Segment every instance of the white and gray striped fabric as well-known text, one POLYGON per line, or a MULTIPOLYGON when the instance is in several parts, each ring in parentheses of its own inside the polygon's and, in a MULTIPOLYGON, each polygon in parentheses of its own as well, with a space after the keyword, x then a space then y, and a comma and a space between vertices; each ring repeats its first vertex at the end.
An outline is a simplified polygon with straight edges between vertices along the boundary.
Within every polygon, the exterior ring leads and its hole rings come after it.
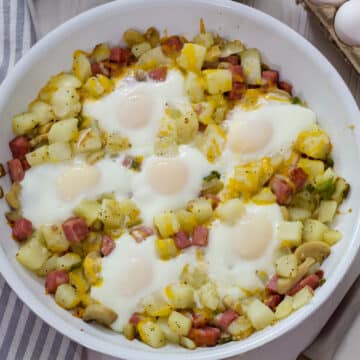
MULTIPOLYGON (((80 360, 84 352, 82 347, 62 335, 51 328, 27 308, 10 288, 0 274, 0 360, 80 360)), ((5 76, 15 63, 19 60, 35 41, 35 35, 25 0, 0 0, 0 83, 4 80, 5 76)))

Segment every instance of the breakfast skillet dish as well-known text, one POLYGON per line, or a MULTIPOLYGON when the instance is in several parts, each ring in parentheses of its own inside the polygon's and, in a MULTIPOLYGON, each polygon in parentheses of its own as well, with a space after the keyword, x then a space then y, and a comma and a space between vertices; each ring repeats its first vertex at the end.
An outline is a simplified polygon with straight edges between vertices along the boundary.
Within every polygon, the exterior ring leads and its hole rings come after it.
POLYGON ((85 321, 94 321, 122 334, 130 340, 136 338, 153 347, 174 343, 190 349, 244 339, 254 332, 276 323, 311 301, 314 292, 325 280, 321 265, 342 235, 330 226, 349 188, 348 182, 336 174, 331 156, 332 143, 304 101, 292 95, 292 85, 280 80, 280 74, 263 63, 258 49, 248 48, 239 40, 228 40, 207 31, 201 21, 199 34, 190 41, 181 35, 163 36, 152 26, 144 33, 131 29, 122 34, 126 47, 110 47, 105 43, 98 44, 91 52, 75 50, 72 70, 51 77, 25 112, 11 119, 15 138, 8 143, 13 157, 7 164, 12 185, 5 197, 10 209, 6 214, 14 238, 19 244, 17 259, 22 265, 44 279, 46 294, 53 295, 57 304, 85 321))

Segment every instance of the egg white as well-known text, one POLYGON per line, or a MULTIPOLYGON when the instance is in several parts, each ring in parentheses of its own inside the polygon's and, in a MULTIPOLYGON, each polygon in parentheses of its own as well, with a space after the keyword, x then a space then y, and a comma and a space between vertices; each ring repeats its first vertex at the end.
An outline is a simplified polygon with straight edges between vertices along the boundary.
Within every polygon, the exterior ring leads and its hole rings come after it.
POLYGON ((185 94, 184 79, 181 73, 175 70, 170 70, 167 74, 165 81, 136 81, 135 78, 130 76, 120 80, 117 84, 116 89, 109 94, 97 100, 86 100, 83 105, 82 115, 90 117, 98 121, 101 128, 110 133, 119 133, 128 138, 132 146, 132 150, 143 155, 152 154, 154 141, 159 127, 159 123, 164 114, 166 106, 178 103, 190 104, 185 94), (132 126, 138 121, 137 126, 132 126))
POLYGON ((118 319, 110 326, 117 331, 121 331, 124 325, 129 319, 133 312, 137 310, 140 302, 144 297, 164 288, 173 282, 177 282, 182 271, 185 265, 195 261, 195 256, 194 249, 188 249, 175 258, 165 261, 158 258, 156 253, 154 244, 155 236, 149 237, 144 242, 138 243, 129 235, 125 234, 116 240, 116 247, 109 256, 102 258, 102 268, 101 275, 103 279, 101 285, 91 287, 91 297, 96 300, 109 307, 118 314, 118 319))
POLYGON ((263 285, 256 273, 258 271, 264 271, 270 274, 274 272, 273 259, 274 252, 279 245, 278 230, 278 225, 283 219, 280 207, 276 204, 259 206, 252 203, 247 204, 245 213, 234 225, 230 225, 217 221, 213 223, 209 233, 209 242, 205 252, 205 259, 209 272, 210 278, 214 280, 222 293, 227 293, 228 289, 232 289, 234 286, 251 291, 258 288, 263 288, 263 285), (250 256, 239 255, 238 247, 245 243, 247 247, 246 252, 250 252, 253 245, 247 240, 251 238, 251 242, 258 241, 247 231, 247 238, 242 237, 246 231, 245 228, 249 222, 252 219, 254 227, 252 228, 254 232, 260 231, 260 235, 262 230, 257 227, 257 221, 261 227, 261 222, 266 220, 266 224, 271 225, 271 229, 268 235, 268 241, 259 254, 254 254, 250 256))

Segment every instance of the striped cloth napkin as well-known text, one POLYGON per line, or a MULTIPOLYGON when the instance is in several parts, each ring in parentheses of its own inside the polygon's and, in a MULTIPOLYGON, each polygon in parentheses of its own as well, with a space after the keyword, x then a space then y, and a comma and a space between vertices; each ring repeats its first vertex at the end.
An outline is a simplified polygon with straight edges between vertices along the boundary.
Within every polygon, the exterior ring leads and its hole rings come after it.
MULTIPOLYGON (((80 360, 85 352, 81 346, 71 341, 50 327, 40 319, 24 305, 0 275, 0 360, 80 360)), ((7 73, 31 46, 35 41, 35 35, 30 19, 28 10, 24 0, 0 0, 0 84, 7 73)))

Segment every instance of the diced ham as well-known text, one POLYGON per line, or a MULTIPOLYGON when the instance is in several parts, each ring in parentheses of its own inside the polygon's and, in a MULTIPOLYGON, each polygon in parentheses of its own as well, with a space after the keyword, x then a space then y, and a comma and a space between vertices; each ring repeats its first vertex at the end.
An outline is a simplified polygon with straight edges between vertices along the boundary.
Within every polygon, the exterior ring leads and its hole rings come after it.
POLYGON ((278 88, 283 90, 289 93, 289 95, 292 95, 292 85, 290 83, 283 81, 279 81, 278 84, 278 88))
POLYGON ((131 229, 130 233, 133 237, 135 240, 135 241, 139 243, 143 241, 148 237, 154 234, 154 233, 153 229, 147 226, 140 225, 142 226, 138 226, 131 229))
POLYGON ((106 235, 104 235, 101 242, 101 246, 100 250, 102 254, 102 255, 107 256, 115 249, 116 245, 115 241, 110 237, 106 235))
POLYGON ((282 296, 278 294, 271 294, 265 301, 265 305, 266 305, 272 309, 273 310, 275 310, 277 305, 282 301, 282 296))
POLYGON ((199 132, 204 132, 206 130, 207 126, 208 125, 201 123, 203 122, 199 122, 199 126, 198 128, 199 132))
POLYGON ((175 244, 178 249, 183 249, 191 246, 191 241, 186 232, 181 230, 182 231, 178 231, 175 235, 175 244))
POLYGON ((238 65, 230 65, 230 68, 229 68, 232 74, 232 79, 233 83, 242 83, 244 82, 244 78, 242 66, 238 65))
POLYGON ((163 81, 166 79, 167 73, 167 69, 164 65, 163 67, 159 67, 153 70, 148 72, 149 77, 154 80, 159 81, 163 81))
POLYGON ((14 138, 14 139, 10 141, 9 145, 13 158, 21 159, 25 159, 25 155, 30 151, 31 147, 30 143, 26 137, 24 136, 18 136, 14 138))
POLYGON ((110 56, 110 60, 113 62, 115 62, 122 65, 125 64, 130 64, 132 60, 133 56, 133 55, 130 49, 118 47, 113 47, 111 50, 110 56))
POLYGON ((130 318, 129 321, 129 323, 136 325, 141 321, 141 315, 140 317, 137 313, 133 313, 130 318))
POLYGON ((316 271, 315 274, 316 275, 318 276, 320 280, 323 279, 324 275, 324 271, 320 269, 316 271))
POLYGON ((305 184, 307 180, 308 176, 306 172, 300 167, 293 167, 289 172, 289 176, 290 180, 294 183, 296 190, 301 190, 305 184))
POLYGON ((27 239, 32 233, 33 231, 32 222, 29 220, 25 218, 20 218, 14 222, 12 230, 12 235, 15 240, 19 241, 23 241, 27 239))
POLYGON ((23 167, 22 163, 20 159, 13 159, 9 161, 8 160, 7 166, 8 164, 8 169, 9 175, 12 181, 15 182, 19 182, 23 179, 25 175, 25 171, 23 167))
POLYGON ((266 287, 267 290, 271 293, 277 293, 277 284, 278 278, 276 274, 275 273, 270 279, 266 287))
POLYGON ((275 194, 278 204, 283 205, 285 205, 289 203, 291 199, 293 193, 293 189, 291 185, 286 179, 280 176, 276 175, 275 175, 270 183, 270 187, 273 193, 275 194))
POLYGON ((238 65, 239 63, 239 56, 235 54, 229 56, 228 57, 220 58, 221 61, 230 63, 230 64, 234 65, 238 65))
POLYGON ((47 293, 52 294, 54 294, 60 285, 69 283, 69 278, 68 274, 64 271, 59 270, 55 270, 55 271, 50 272, 47 276, 45 283, 45 288, 47 293))
POLYGON ((135 158, 134 157, 130 155, 126 155, 122 162, 122 165, 127 168, 130 168, 135 158))
POLYGON ((67 220, 62 224, 62 228, 64 232, 65 236, 69 242, 73 242, 76 243, 81 241, 85 239, 89 233, 89 229, 84 219, 80 217, 72 217, 67 220))
POLYGON ((232 85, 232 89, 228 94, 228 98, 231 100, 237 100, 242 98, 246 90, 246 85, 243 83, 238 82, 234 82, 232 85))
POLYGON ((21 163, 24 171, 26 171, 31 167, 27 160, 25 159, 21 159, 21 163))
POLYGON ((265 70, 263 71, 262 72, 262 77, 266 82, 266 83, 270 85, 278 83, 279 75, 278 71, 274 70, 265 70))
POLYGON ((319 286, 320 282, 320 278, 315 274, 312 274, 307 276, 296 284, 290 291, 288 291, 287 295, 293 296, 294 295, 302 289, 307 286, 314 290, 319 286))
POLYGON ((183 43, 183 42, 179 36, 171 36, 162 41, 161 46, 162 50, 165 55, 172 55, 178 53, 182 48, 184 44, 183 43))
POLYGON ((110 72, 109 71, 105 66, 104 63, 100 62, 101 63, 92 63, 91 66, 92 75, 94 76, 98 74, 103 74, 101 75, 109 76, 110 72))
POLYGON ((215 327, 211 327, 207 326, 208 327, 200 328, 192 328, 187 336, 195 342, 197 346, 215 346, 221 334, 220 330, 219 329, 215 327))
POLYGON ((194 228, 192 236, 192 244, 198 246, 207 246, 208 244, 208 236, 209 232, 207 227, 199 225, 194 228))
POLYGON ((204 311, 199 311, 201 312, 196 312, 192 313, 192 326, 195 328, 201 328, 207 325, 210 319, 209 318, 204 311))
POLYGON ((216 324, 221 330, 225 331, 231 323, 233 321, 238 318, 239 315, 233 310, 231 309, 227 309, 226 311, 221 314, 218 315, 216 320, 216 324))

